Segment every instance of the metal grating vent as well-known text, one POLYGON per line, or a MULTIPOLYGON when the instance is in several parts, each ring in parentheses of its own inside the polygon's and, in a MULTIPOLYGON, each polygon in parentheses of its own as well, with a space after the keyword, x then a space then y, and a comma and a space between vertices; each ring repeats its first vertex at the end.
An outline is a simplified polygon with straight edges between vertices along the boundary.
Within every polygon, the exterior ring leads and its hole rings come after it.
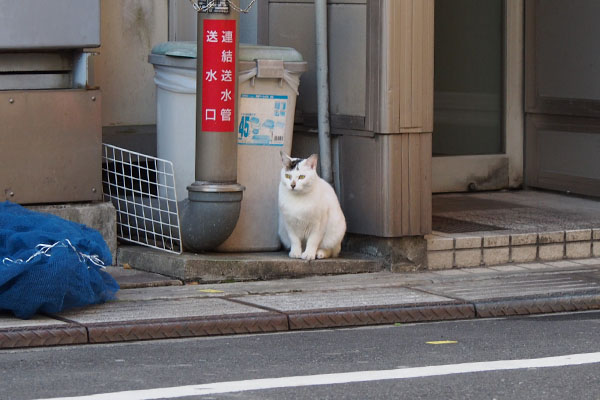
POLYGON ((102 168, 103 196, 105 201, 111 201, 117 211, 117 236, 123 240, 178 254, 182 252, 180 229, 173 164, 169 161, 134 152, 107 144, 103 144, 103 164, 102 168))
POLYGON ((434 216, 432 218, 432 230, 447 233, 461 233, 476 232, 491 231, 504 230, 505 228, 496 226, 461 220, 440 216, 434 216))

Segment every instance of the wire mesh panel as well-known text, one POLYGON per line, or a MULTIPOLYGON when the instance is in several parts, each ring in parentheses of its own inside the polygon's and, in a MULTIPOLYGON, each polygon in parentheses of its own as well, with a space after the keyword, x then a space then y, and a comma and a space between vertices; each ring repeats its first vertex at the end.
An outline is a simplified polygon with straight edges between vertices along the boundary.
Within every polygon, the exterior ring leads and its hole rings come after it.
POLYGON ((109 145, 103 143, 103 196, 106 201, 110 200, 117 210, 117 236, 123 240, 140 244, 174 253, 182 253, 178 207, 176 193, 174 171, 172 162, 109 145))

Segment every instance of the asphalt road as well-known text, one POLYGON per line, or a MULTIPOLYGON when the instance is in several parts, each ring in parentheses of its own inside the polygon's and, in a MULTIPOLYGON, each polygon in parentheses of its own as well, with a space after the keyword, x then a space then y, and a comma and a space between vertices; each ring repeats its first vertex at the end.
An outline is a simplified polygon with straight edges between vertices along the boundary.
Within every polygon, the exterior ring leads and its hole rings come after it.
POLYGON ((1 398, 10 400, 80 396, 86 400, 94 398, 86 395, 106 393, 105 399, 163 398, 234 399, 562 399, 600 399, 600 312, 413 324, 393 326, 193 339, 0 351, 1 398), (536 367, 539 358, 549 358, 554 367, 536 367), (247 390, 252 385, 277 387, 268 389, 247 390), (205 385, 190 392, 182 385, 205 385), (162 392, 152 391, 140 393, 135 390, 169 388, 162 392), (586 362, 580 365, 563 365, 581 358, 586 362), (567 359, 557 357, 578 354, 587 354, 567 359), (209 393, 188 397, 180 397, 190 393, 209 393), (220 387, 225 393, 213 393, 220 387), (268 378, 289 377, 274 381, 268 378), (113 392, 128 391, 120 396, 113 392), (368 376, 373 381, 361 382, 368 376), (230 383, 243 380, 251 382, 230 383))

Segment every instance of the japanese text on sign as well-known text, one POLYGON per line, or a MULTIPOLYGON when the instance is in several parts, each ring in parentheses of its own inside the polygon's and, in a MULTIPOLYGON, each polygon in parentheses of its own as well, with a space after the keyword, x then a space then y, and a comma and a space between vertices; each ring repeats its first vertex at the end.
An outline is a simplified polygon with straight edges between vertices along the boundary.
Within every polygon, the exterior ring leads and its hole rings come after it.
POLYGON ((203 37, 202 106, 202 130, 214 132, 230 132, 235 130, 234 119, 235 112, 234 108, 235 96, 235 52, 236 20, 212 20, 208 19, 203 21, 203 37))

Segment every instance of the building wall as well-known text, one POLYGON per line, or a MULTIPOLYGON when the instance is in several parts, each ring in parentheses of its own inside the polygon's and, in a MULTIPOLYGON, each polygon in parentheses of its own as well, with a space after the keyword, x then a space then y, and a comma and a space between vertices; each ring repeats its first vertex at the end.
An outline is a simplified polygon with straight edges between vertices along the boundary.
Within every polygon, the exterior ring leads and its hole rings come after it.
POLYGON ((147 58, 153 46, 168 39, 168 0, 101 0, 101 46, 98 50, 99 54, 94 60, 95 84, 99 86, 102 92, 102 123, 103 127, 155 124, 155 88, 153 80, 153 66, 147 62, 147 58))
MULTIPOLYGON (((189 0, 169 0, 169 40, 178 41, 196 41, 197 16, 189 0)), ((240 43, 257 44, 258 28, 258 23, 257 19, 260 1, 256 1, 250 9, 248 13, 240 13, 240 43)), ((251 0, 240 0, 240 6, 245 9, 250 5, 251 0)))

